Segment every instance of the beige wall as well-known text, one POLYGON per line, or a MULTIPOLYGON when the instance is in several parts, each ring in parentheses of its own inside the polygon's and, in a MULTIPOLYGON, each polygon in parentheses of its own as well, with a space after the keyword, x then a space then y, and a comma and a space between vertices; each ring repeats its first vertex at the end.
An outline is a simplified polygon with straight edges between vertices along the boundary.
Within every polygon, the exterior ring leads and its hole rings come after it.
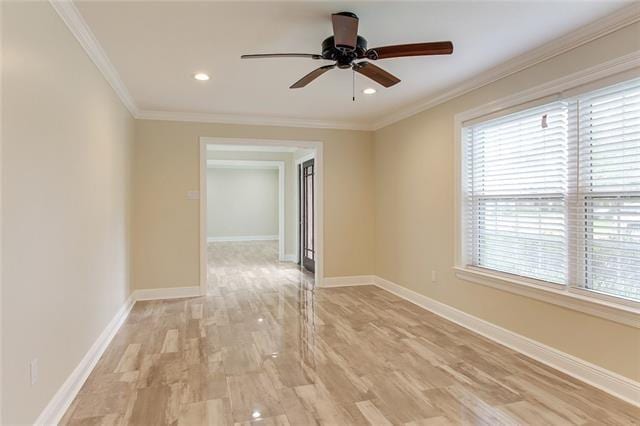
POLYGON ((105 80, 48 2, 3 2, 2 32, 3 90, 2 221, 3 285, 2 312, 3 366, 3 424, 32 424, 129 296, 129 163, 134 127, 133 120, 105 80), (29 360, 39 358, 39 381, 31 387, 29 380, 29 360))
POLYGON ((187 200, 186 191, 199 189, 199 137, 219 137, 321 141, 324 146, 324 272, 326 277, 373 274, 373 151, 371 132, 197 123, 137 120, 134 167, 133 280, 136 288, 161 288, 199 285, 199 205, 197 200, 187 200))
POLYGON ((640 330, 613 322, 458 279, 453 275, 454 255, 454 152, 453 119, 455 114, 545 82, 552 80, 640 49, 640 24, 636 24, 540 64, 375 132, 375 165, 376 243, 375 266, 377 275, 498 325, 636 380, 640 380, 640 330), (431 283, 431 270, 438 271, 438 283, 431 283))
POLYGON ((278 236, 279 230, 279 178, 277 169, 257 169, 213 168, 209 167, 207 171, 207 237, 213 238, 220 237, 241 237, 256 236, 267 237, 278 236))

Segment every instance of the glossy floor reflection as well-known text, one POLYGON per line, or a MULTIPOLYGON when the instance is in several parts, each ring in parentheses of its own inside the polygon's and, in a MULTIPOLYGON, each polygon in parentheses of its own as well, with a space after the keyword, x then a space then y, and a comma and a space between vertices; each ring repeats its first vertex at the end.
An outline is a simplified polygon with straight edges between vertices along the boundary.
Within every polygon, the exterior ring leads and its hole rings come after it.
POLYGON ((191 299, 143 302, 137 304, 67 413, 62 424, 182 424, 186 425, 225 424, 305 425, 392 424, 431 425, 460 424, 634 424, 640 416, 640 410, 591 387, 470 332, 379 289, 370 286, 313 290, 313 277, 298 270, 295 265, 277 263, 275 242, 215 243, 209 247, 209 296, 191 299))

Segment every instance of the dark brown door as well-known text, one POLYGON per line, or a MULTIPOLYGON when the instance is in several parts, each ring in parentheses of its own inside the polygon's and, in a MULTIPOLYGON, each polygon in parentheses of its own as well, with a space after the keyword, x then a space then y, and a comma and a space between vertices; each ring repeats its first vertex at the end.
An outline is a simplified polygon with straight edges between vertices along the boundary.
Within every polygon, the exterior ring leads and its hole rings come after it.
POLYGON ((300 232, 301 242, 300 246, 301 256, 301 265, 306 269, 312 272, 315 272, 315 246, 314 223, 315 196, 314 189, 315 168, 313 158, 303 163, 299 169, 300 195, 300 232))

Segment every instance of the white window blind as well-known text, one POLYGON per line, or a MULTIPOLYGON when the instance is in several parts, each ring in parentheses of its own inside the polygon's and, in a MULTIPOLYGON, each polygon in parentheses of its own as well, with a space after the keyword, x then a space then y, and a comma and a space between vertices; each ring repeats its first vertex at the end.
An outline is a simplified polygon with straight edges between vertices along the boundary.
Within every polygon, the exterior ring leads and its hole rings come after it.
POLYGON ((575 286, 615 296, 640 300, 640 79, 592 92, 575 98, 556 101, 495 119, 464 127, 464 142, 465 243, 467 263, 474 266, 567 286, 575 286))
POLYGON ((577 283, 588 289, 632 299, 640 299, 640 79, 591 93, 578 98, 578 136, 577 141, 579 148, 578 176, 579 190, 576 220, 581 241, 578 245, 583 278, 577 283))
POLYGON ((469 251, 468 255, 474 265, 496 270, 557 283, 567 283, 567 265, 563 255, 566 251, 567 237, 565 218, 565 197, 567 182, 567 109, 562 101, 549 104, 474 126, 467 131, 467 188, 469 211, 467 229, 471 230, 467 244, 469 251))

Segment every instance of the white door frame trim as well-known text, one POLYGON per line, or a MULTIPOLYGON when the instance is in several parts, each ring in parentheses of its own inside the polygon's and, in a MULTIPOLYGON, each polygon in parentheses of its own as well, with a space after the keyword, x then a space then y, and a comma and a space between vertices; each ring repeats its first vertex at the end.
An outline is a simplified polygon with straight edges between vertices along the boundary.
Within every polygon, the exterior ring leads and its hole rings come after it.
MULTIPOLYGON (((280 261, 285 261, 285 182, 286 177, 285 172, 285 161, 279 161, 240 160, 228 160, 206 159, 206 165, 207 169, 212 168, 253 169, 274 169, 278 171, 278 255, 280 261)), ((204 214, 206 222, 207 214, 207 183, 205 177, 204 187, 200 190, 205 201, 203 204, 205 210, 204 214)), ((207 229, 206 223, 204 229, 206 235, 207 229)))
MULTIPOLYGON (((224 138, 202 136, 200 140, 200 287, 202 295, 206 295, 207 289, 207 246, 206 223, 206 180, 207 158, 207 145, 212 144, 247 146, 289 146, 304 149, 311 149, 315 151, 315 166, 317 177, 315 181, 316 207, 314 213, 314 231, 316 239, 316 249, 315 286, 321 287, 324 275, 324 237, 323 178, 324 174, 323 155, 323 142, 319 141, 286 140, 276 139, 225 138, 224 138)), ((284 180, 284 173, 280 174, 284 180)))
POLYGON ((284 166, 284 160, 233 160, 211 159, 207 159, 206 162, 208 168, 223 168, 246 169, 279 169, 281 165, 284 166))

